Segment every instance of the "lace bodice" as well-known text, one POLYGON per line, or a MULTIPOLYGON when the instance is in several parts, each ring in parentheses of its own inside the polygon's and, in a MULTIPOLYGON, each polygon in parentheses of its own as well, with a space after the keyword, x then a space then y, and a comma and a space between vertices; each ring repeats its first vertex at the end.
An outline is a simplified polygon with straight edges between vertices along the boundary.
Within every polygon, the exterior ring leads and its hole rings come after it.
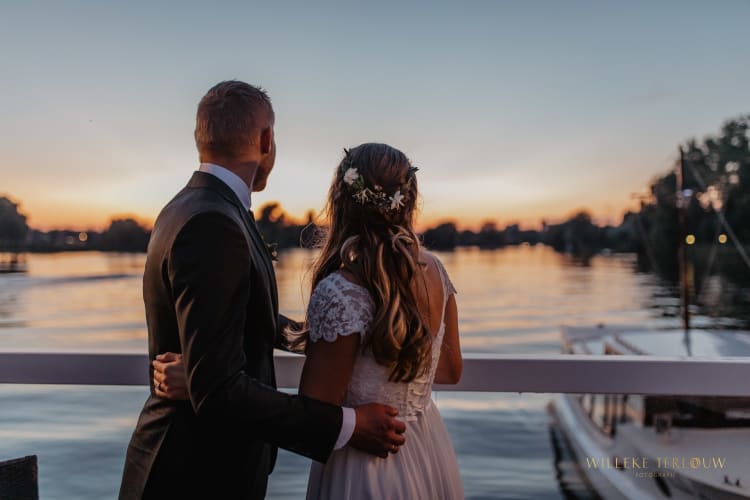
MULTIPOLYGON (((429 370, 423 375, 410 382, 392 382, 388 380, 390 370, 376 362, 370 351, 358 351, 353 370, 352 376, 345 395, 344 404, 348 406, 355 406, 372 402, 378 402, 396 407, 399 411, 399 418, 406 420, 415 420, 431 401, 431 388, 438 362, 445 326, 443 319, 434 339, 432 349, 432 362, 429 370)), ((332 342, 339 336, 359 334, 362 343, 369 332, 375 309, 375 305, 367 289, 349 281, 339 272, 334 272, 319 282, 312 294, 308 308, 309 340, 315 342, 321 339, 332 342)), ((443 301, 441 318, 444 317, 446 304, 448 296, 456 291, 441 262, 435 258, 440 274, 443 287, 443 301)))

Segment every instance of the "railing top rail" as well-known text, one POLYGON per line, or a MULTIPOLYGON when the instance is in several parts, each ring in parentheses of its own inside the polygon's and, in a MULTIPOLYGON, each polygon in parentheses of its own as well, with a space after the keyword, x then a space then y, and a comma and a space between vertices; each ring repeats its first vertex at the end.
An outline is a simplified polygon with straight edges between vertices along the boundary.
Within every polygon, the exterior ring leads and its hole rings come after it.
MULTIPOLYGON (((680 395, 750 396, 750 357, 732 357, 710 358, 615 355, 596 355, 482 354, 466 353, 464 357, 464 369, 461 382, 457 385, 435 386, 436 390, 482 392, 589 393, 612 393, 680 395)), ((99 352, 54 352, 6 350, 0 352, 0 384, 145 385, 149 385, 149 360, 145 353, 99 352)), ((304 359, 302 356, 278 353, 275 357, 278 386, 284 388, 297 388, 304 359)))

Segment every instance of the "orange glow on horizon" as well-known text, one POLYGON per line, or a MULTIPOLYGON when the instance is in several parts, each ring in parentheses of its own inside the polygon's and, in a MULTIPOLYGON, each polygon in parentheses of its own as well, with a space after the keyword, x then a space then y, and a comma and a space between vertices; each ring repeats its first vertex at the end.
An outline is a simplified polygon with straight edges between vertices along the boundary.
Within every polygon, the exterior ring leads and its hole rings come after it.
MULTIPOLYGON (((629 210, 637 210, 637 206, 631 203, 623 205, 616 210, 612 206, 602 207, 594 205, 580 207, 576 209, 564 208, 557 210, 549 210, 546 214, 530 207, 526 210, 518 210, 512 214, 500 214, 496 217, 469 212, 464 212, 419 214, 417 218, 417 231, 420 232, 442 223, 451 222, 456 224, 459 230, 470 230, 477 231, 487 222, 495 223, 498 229, 502 229, 509 225, 518 224, 521 230, 541 230, 543 220, 550 224, 556 224, 564 221, 581 211, 589 212, 597 225, 620 225, 623 215, 629 210), (557 214, 550 217, 550 213, 557 214), (607 215, 601 215, 606 211, 607 215)), ((67 206, 42 207, 35 204, 33 210, 23 204, 20 208, 28 217, 27 222, 31 228, 44 231, 56 230, 93 231, 104 231, 113 219, 132 218, 144 227, 151 228, 157 213, 148 213, 123 210, 109 213, 95 207, 67 206)), ((307 220, 306 211, 300 214, 285 212, 285 218, 289 223, 301 224, 307 220)))
POLYGON ((20 212, 27 216, 27 223, 30 228, 41 231, 62 230, 69 230, 81 232, 93 231, 99 232, 108 228, 113 219, 133 219, 143 226, 151 229, 155 215, 125 210, 110 212, 92 207, 71 206, 43 208, 32 210, 28 208, 26 203, 20 206, 20 212))

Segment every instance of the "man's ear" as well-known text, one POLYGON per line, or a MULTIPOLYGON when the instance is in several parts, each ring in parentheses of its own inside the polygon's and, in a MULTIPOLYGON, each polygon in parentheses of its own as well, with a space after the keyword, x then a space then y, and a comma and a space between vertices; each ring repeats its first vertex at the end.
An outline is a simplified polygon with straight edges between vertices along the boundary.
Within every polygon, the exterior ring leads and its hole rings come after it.
POLYGON ((273 136, 273 130, 271 127, 267 127, 262 129, 260 135, 260 152, 264 155, 269 154, 272 148, 273 136))

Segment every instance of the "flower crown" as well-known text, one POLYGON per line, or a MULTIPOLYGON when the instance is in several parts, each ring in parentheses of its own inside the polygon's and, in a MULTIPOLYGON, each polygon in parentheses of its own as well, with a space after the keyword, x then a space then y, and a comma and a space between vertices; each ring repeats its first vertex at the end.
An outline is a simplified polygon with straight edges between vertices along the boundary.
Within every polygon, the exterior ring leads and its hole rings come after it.
MULTIPOLYGON (((343 181, 348 187, 354 200, 363 205, 367 204, 371 205, 384 212, 396 212, 404 206, 405 194, 410 186, 415 172, 419 170, 418 167, 410 166, 407 174, 408 178, 406 182, 400 186, 390 195, 385 192, 382 187, 376 184, 372 188, 368 187, 363 176, 359 173, 357 168, 351 165, 351 160, 343 164, 348 167, 344 173, 343 181)), ((349 156, 349 151, 344 149, 347 159, 349 156)))

